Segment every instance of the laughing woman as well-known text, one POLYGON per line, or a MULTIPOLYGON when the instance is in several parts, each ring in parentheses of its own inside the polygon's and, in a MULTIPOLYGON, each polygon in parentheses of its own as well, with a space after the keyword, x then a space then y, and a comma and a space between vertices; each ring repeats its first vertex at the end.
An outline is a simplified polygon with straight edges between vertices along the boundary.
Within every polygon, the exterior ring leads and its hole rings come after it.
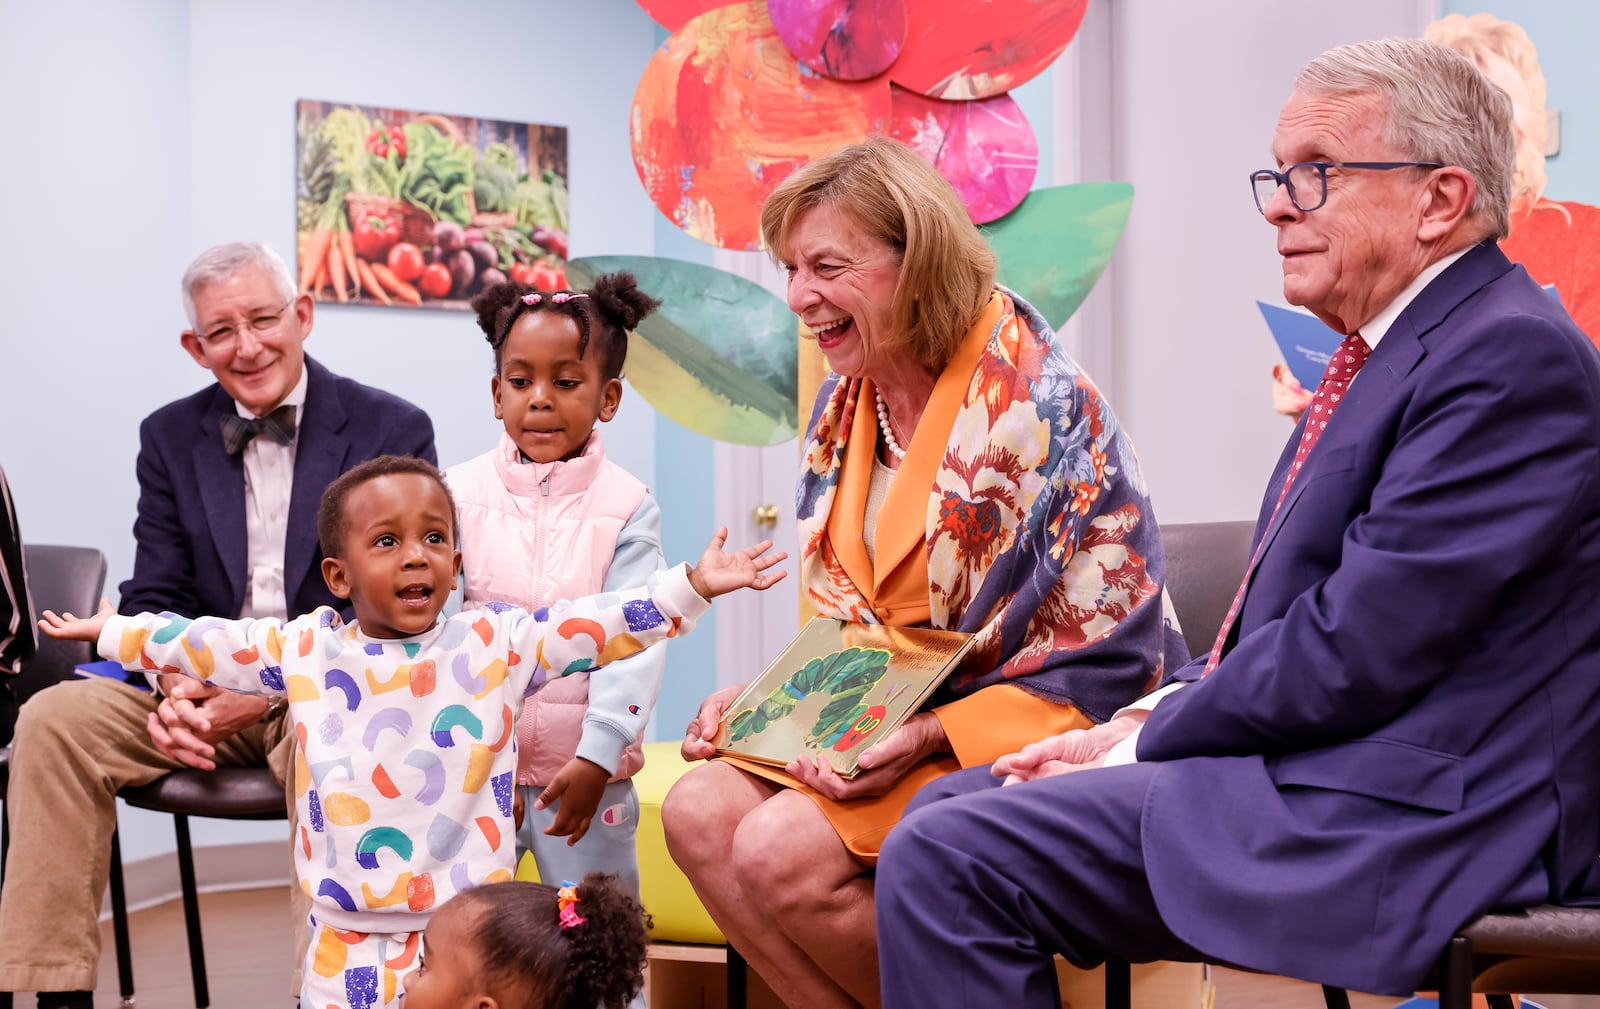
MULTIPOLYGON (((731 943, 790 1005, 810 1009, 879 1003, 872 870, 882 840, 920 786, 957 768, 981 765, 1047 736, 1104 720, 1159 676, 1166 641, 1184 659, 1181 640, 1162 619, 1162 546, 1134 453, 1105 401, 1032 307, 994 283, 995 258, 949 184, 911 149, 893 140, 874 140, 816 159, 786 179, 762 208, 762 237, 788 273, 788 304, 812 332, 830 366, 809 425, 798 492, 801 590, 822 615, 853 621, 955 629, 979 635, 970 657, 923 711, 861 755, 862 772, 846 781, 819 759, 775 769, 725 756, 698 767, 671 789, 663 810, 668 848, 731 943)), ((685 758, 710 758, 716 723, 740 687, 709 696, 686 732, 685 758)))

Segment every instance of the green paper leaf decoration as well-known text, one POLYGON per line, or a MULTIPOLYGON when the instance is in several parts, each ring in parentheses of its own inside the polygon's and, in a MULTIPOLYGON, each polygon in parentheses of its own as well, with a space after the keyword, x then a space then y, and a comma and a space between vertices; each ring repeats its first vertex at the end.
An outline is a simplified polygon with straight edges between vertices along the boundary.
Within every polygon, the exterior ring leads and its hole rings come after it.
POLYGON ((1123 182, 1094 182, 1032 190, 1013 212, 982 229, 998 258, 998 280, 1030 302, 1052 326, 1059 327, 1076 311, 1102 274, 1124 230, 1133 200, 1133 185, 1123 182))
POLYGON ((573 288, 588 288, 600 275, 626 269, 634 274, 641 289, 662 302, 661 308, 640 323, 631 340, 623 377, 651 406, 680 425, 717 440, 753 446, 772 446, 796 437, 799 429, 797 394, 798 329, 795 317, 783 301, 756 283, 711 266, 660 257, 615 255, 577 258, 565 264, 573 288))

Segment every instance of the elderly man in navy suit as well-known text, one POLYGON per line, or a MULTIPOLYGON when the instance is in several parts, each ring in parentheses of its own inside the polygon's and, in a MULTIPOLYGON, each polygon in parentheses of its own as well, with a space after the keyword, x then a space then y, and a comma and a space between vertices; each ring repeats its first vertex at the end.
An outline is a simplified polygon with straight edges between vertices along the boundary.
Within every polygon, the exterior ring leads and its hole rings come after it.
POLYGON ((1347 336, 1266 488, 1246 580, 1212 653, 1193 660, 1141 706, 1092 729, 1042 741, 995 764, 930 786, 888 840, 877 872, 884 1005, 1058 1005, 1051 954, 1088 966, 1114 955, 1131 960, 1211 958, 1342 987, 1399 995, 1413 990, 1456 928, 1489 909, 1595 899, 1600 797, 1600 356, 1559 305, 1502 255, 1514 150, 1510 99, 1455 51, 1419 40, 1389 40, 1335 48, 1307 64, 1277 122, 1272 167, 1252 174, 1259 209, 1276 230, 1286 296, 1347 336))
MULTIPOLYGON (((185 615, 294 616, 322 605, 341 606, 321 578, 315 519, 324 487, 348 468, 382 454, 411 454, 436 462, 432 425, 425 412, 396 397, 332 374, 303 353, 315 309, 278 255, 263 245, 235 242, 206 250, 189 267, 181 287, 191 328, 182 333, 182 346, 217 382, 148 416, 141 427, 137 471, 140 488, 133 576, 121 585, 121 612, 170 611, 185 615)), ((180 766, 269 766, 282 781, 293 753, 280 708, 265 700, 216 690, 177 674, 151 676, 152 692, 98 677, 63 683, 39 693, 20 711, 7 802, 12 841, 0 904, 0 991, 38 991, 40 1008, 89 1007, 99 959, 98 913, 107 878, 117 790, 148 782, 180 766)))

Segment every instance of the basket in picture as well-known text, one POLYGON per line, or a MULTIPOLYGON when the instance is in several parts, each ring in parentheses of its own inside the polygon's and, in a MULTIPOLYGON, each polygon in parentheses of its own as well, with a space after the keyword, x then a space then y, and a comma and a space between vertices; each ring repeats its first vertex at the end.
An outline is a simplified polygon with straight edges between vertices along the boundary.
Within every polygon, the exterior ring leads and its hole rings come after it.
POLYGON ((349 192, 344 196, 353 226, 359 215, 376 215, 396 219, 399 227, 400 240, 425 248, 434 244, 434 220, 426 211, 414 206, 406 201, 362 192, 349 192))

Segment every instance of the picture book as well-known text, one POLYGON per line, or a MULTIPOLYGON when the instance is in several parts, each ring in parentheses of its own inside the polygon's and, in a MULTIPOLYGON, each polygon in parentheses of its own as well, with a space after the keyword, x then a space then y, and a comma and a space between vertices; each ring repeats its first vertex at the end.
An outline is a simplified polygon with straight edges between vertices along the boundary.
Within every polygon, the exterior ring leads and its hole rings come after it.
POLYGON ((727 710, 716 737, 719 752, 738 754, 757 761, 781 766, 801 756, 822 755, 842 777, 855 776, 859 753, 900 726, 954 670, 972 645, 973 636, 967 633, 855 623, 814 617, 727 710))

